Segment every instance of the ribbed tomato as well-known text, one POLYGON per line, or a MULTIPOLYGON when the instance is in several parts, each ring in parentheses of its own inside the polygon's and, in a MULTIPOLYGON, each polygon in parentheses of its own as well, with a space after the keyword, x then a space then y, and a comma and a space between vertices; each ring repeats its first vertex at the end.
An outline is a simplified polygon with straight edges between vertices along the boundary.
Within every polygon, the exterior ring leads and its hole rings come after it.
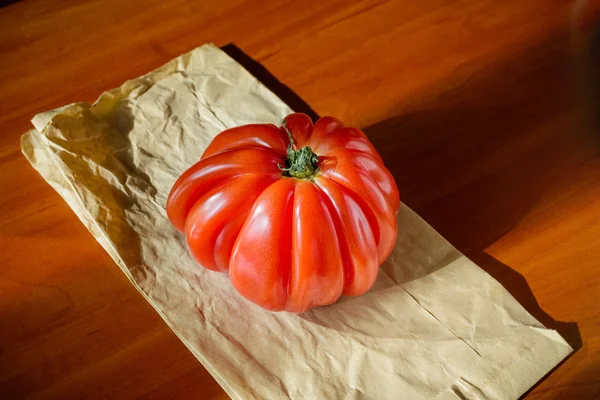
POLYGON ((380 265, 389 255, 394 245, 397 232, 396 216, 400 205, 399 193, 392 176, 363 132, 343 125, 339 120, 332 117, 321 117, 314 125, 308 115, 297 113, 286 116, 281 128, 271 124, 252 124, 229 129, 217 135, 205 151, 200 161, 187 170, 175 183, 168 198, 167 212, 172 225, 185 234, 190 252, 201 265, 212 270, 228 272, 233 286, 247 299, 269 310, 298 312, 335 302, 342 294, 355 296, 363 294, 373 285, 380 265))

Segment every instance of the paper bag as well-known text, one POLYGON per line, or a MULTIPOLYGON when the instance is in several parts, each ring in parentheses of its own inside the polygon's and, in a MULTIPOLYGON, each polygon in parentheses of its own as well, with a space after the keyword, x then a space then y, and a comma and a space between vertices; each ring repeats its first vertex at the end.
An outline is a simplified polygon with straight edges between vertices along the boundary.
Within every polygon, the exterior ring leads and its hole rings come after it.
POLYGON ((178 176, 198 160, 211 139, 222 130, 246 123, 278 123, 292 110, 224 52, 212 45, 204 45, 147 75, 125 83, 122 87, 103 94, 94 105, 75 104, 34 117, 35 129, 22 136, 22 151, 31 163, 58 192, 151 305, 233 399, 516 399, 571 352, 570 346, 554 331, 547 329, 526 312, 500 284, 461 254, 404 204, 398 216, 399 235, 392 255, 382 267, 374 287, 365 296, 342 298, 338 303, 299 314, 267 312, 239 296, 225 274, 209 271, 197 265, 187 252, 184 237, 170 225, 165 212, 166 197, 178 176))

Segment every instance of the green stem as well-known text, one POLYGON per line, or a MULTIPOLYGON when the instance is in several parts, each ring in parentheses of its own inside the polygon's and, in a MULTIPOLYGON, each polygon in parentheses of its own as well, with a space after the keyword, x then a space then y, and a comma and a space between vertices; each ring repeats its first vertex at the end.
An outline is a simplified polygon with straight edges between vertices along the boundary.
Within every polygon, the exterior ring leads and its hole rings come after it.
POLYGON ((277 166, 288 176, 300 179, 309 179, 313 177, 318 167, 318 156, 314 153, 310 147, 306 146, 298 150, 293 150, 294 140, 290 131, 286 126, 286 122, 284 119, 282 126, 286 131, 289 137, 290 141, 287 151, 288 157, 285 161, 287 166, 285 168, 280 165, 277 166))

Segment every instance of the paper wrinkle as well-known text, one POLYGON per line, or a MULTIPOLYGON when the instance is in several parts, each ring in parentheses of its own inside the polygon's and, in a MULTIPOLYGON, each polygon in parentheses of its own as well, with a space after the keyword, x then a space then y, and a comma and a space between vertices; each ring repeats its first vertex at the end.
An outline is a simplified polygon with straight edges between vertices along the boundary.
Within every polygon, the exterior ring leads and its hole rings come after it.
POLYGON ((317 308, 302 314, 270 313, 243 299, 232 287, 226 274, 211 272, 197 265, 188 254, 184 238, 169 223, 164 208, 171 186, 182 172, 197 161, 213 137, 225 128, 256 122, 278 123, 292 110, 226 54, 213 45, 204 45, 152 72, 101 95, 92 106, 80 102, 33 118, 35 129, 22 136, 22 150, 30 162, 59 193, 151 305, 233 399, 394 399, 399 397, 412 399, 453 398, 517 398, 572 351, 554 331, 549 331, 524 310, 500 284, 465 257, 404 204, 398 215, 399 233, 395 249, 383 266, 372 290, 358 298, 345 297, 332 306, 317 308))
POLYGON ((536 376, 544 371, 546 362, 551 358, 554 352, 560 352, 564 345, 564 341, 555 331, 534 327, 521 327, 517 335, 505 338, 497 343, 494 348, 494 352, 489 354, 487 358, 483 358, 475 364, 471 370, 464 371, 463 375, 448 389, 439 394, 435 399, 439 400, 452 399, 494 399, 517 398, 536 382, 536 376), (518 373, 526 370, 530 373, 518 373), (520 357, 513 357, 516 353, 520 357))

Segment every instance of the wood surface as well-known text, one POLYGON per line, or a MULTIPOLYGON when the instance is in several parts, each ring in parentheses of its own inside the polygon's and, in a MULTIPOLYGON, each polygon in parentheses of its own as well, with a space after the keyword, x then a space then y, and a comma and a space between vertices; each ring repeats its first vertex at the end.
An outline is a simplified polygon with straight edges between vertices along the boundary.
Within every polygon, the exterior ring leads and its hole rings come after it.
POLYGON ((224 392, 144 300, 62 200, 20 154, 19 139, 36 113, 77 101, 94 101, 102 92, 149 71, 207 41, 222 46, 231 43, 301 97, 320 115, 335 115, 348 124, 364 128, 394 174, 403 199, 442 234, 498 280, 536 317, 562 334, 578 351, 528 393, 526 399, 593 399, 600 395, 600 139, 589 54, 584 30, 593 19, 574 19, 574 3, 566 0, 363 0, 247 1, 131 0, 125 1, 27 0, 0 7, 0 399, 155 399, 228 398, 224 392))

